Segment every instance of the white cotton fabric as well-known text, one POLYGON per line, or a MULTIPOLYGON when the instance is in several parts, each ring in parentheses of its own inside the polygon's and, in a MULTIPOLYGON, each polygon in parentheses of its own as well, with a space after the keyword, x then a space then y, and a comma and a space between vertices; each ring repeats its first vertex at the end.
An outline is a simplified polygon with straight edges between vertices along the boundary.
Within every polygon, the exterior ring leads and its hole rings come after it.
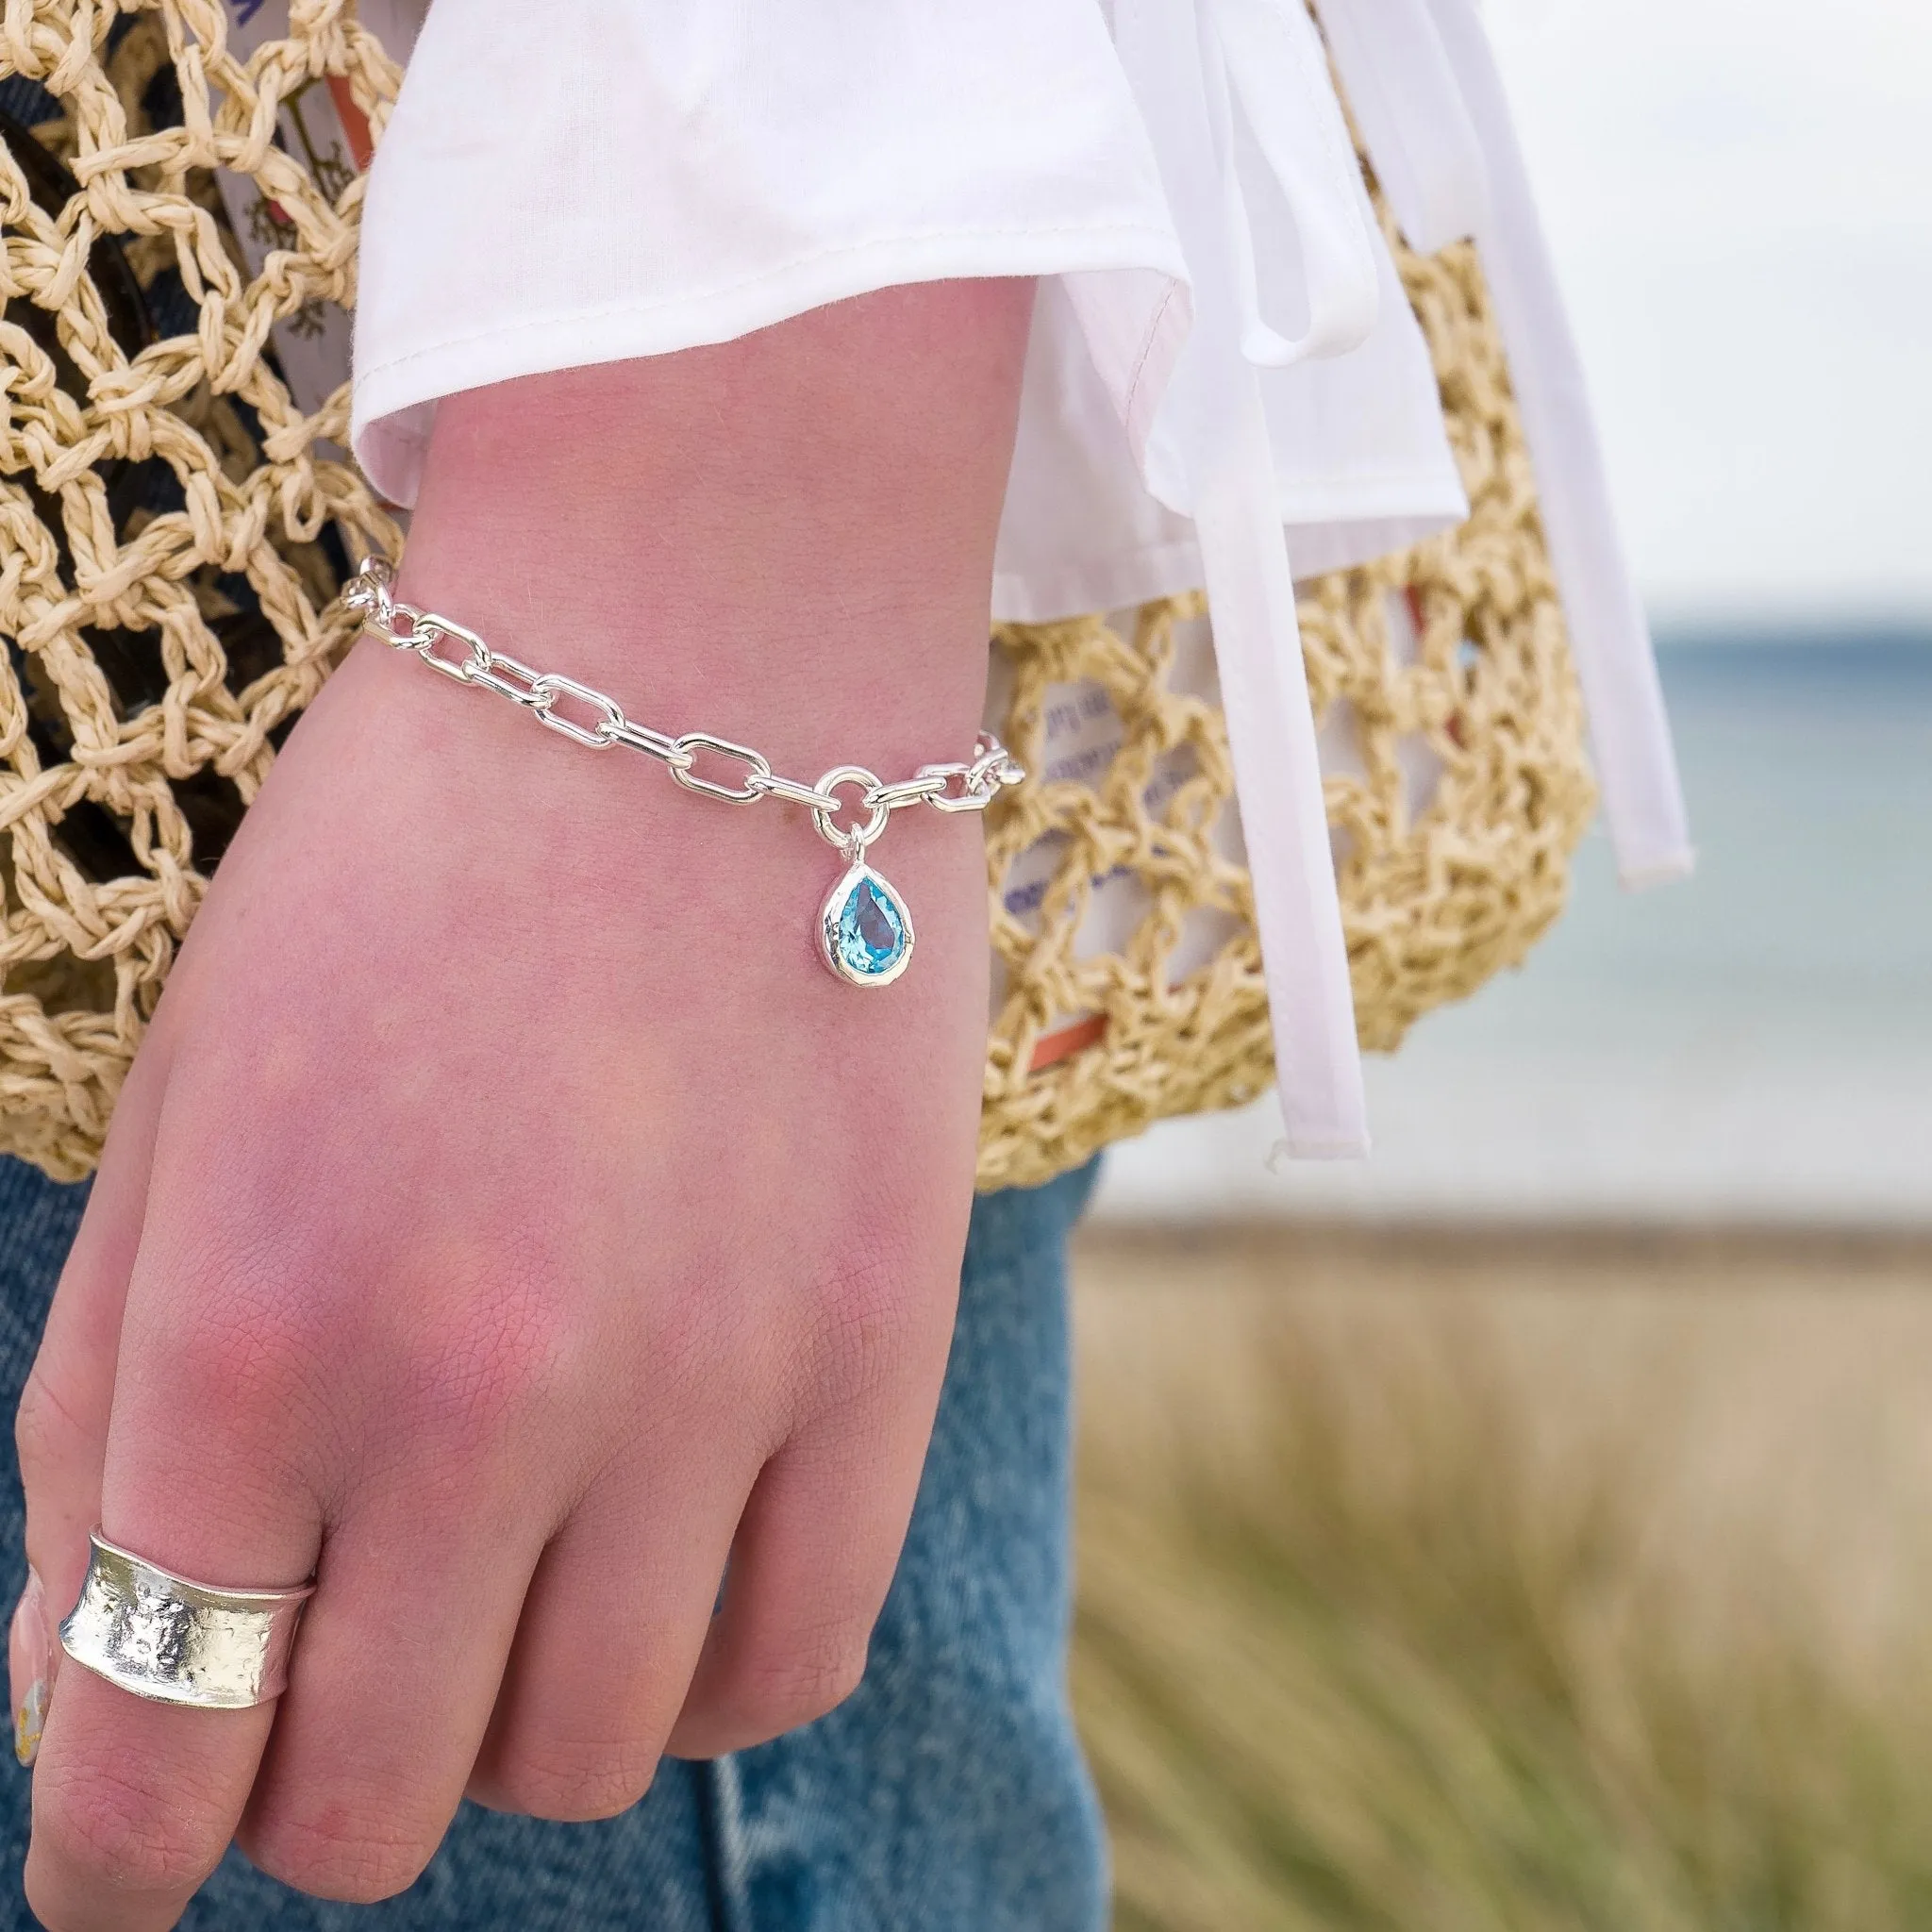
MULTIPOLYGON (((353 414, 355 450, 378 489, 411 502, 439 398, 513 376, 718 342, 876 287, 956 276, 1041 277, 992 588, 994 616, 1038 622, 1205 586, 1211 601, 1292 1152, 1317 1156, 1364 1152, 1367 1133, 1341 933, 1291 579, 1360 561, 1450 525, 1467 513, 1424 345, 1371 213, 1313 21, 1293 0, 435 0, 372 175, 362 234, 353 414)), ((1482 32, 1466 0, 1322 0, 1322 14, 1396 212, 1420 246, 1481 230, 1485 251, 1528 250, 1511 360, 1535 355, 1554 301, 1526 201, 1490 192, 1498 152, 1515 166, 1506 124, 1487 149, 1475 124, 1502 110, 1466 42, 1482 32)), ((1653 858, 1682 824, 1641 619, 1616 598, 1621 564, 1590 444, 1577 527, 1578 583, 1614 605, 1600 650, 1602 697, 1622 731, 1653 858)), ((1548 441, 1577 427, 1573 358, 1545 387, 1548 441)), ((391 46, 406 43, 424 0, 362 0, 391 46)))
MULTIPOLYGON (((1153 421, 1192 323, 1188 270, 1146 128, 1096 0, 975 0, 973 8, 936 8, 926 0, 819 0, 788 6, 657 0, 551 0, 540 38, 510 0, 437 0, 409 59, 406 86, 373 171, 361 248, 355 383, 355 448, 378 489, 410 502, 438 397, 517 375, 724 341, 825 303, 894 283, 991 274, 1055 277, 1068 298, 1045 303, 1024 395, 1016 492, 1029 507, 1002 529, 994 614, 1027 621, 1128 603, 1198 585, 1200 566, 1185 525, 1141 481, 1153 421)), ((1267 385, 1282 523, 1311 533, 1295 559, 1305 575, 1378 555, 1467 512, 1441 427, 1425 349, 1379 237, 1374 237, 1381 326, 1333 368, 1283 375, 1267 385)), ((1286 308, 1305 303, 1294 225, 1279 217, 1256 223, 1259 279, 1286 308)))

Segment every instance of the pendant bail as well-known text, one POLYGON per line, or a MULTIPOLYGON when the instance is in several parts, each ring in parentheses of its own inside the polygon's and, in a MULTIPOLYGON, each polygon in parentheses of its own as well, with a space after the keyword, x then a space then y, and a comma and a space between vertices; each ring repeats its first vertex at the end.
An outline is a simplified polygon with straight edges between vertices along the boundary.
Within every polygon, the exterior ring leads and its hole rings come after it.
POLYGON ((815 790, 824 796, 835 796, 842 787, 857 785, 862 789, 861 804, 870 799, 868 814, 861 825, 840 827, 835 812, 823 807, 813 807, 813 817, 819 835, 854 861, 860 862, 864 850, 881 835, 890 818, 890 808, 875 796, 883 789, 881 780, 869 769, 853 765, 843 765, 830 769, 818 779, 815 790))

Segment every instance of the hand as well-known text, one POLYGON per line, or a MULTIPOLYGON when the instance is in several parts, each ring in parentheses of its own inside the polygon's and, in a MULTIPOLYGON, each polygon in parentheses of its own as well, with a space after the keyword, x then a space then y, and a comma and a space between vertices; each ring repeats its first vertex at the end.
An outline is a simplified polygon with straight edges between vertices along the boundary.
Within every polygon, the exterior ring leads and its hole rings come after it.
MULTIPOLYGON (((301 724, 218 874, 133 1073, 19 1418, 30 1557, 56 1617, 76 1597, 90 1525, 176 1572, 242 1588, 319 1574, 283 1699, 245 1713, 146 1705, 70 1662, 58 1678, 37 1770, 28 1897, 56 1932, 168 1926, 233 1837, 272 1874, 329 1897, 374 1900, 408 1885, 434 1851, 461 1794, 553 1819, 607 1816, 640 1797, 662 1751, 710 1756, 819 1715, 855 1685, 908 1520, 942 1374, 970 1197, 987 995, 983 858, 975 822, 908 810, 872 856, 916 909, 919 950, 906 977, 876 993, 843 987, 813 957, 812 920, 842 860, 795 808, 691 797, 630 754, 592 755, 365 641, 301 724)), ((443 404, 404 587, 516 656, 612 691, 644 722, 756 741, 788 774, 858 758, 891 777, 970 748, 983 691, 987 583, 1026 325, 1026 285, 981 283, 888 292, 713 350, 507 385, 443 404)))

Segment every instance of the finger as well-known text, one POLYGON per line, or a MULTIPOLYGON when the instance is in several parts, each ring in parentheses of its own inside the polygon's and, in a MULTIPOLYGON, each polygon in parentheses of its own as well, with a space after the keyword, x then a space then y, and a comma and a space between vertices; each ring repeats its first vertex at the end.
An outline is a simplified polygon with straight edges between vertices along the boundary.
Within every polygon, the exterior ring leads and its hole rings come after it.
POLYGON ((14 1745, 17 1761, 29 1768, 35 1762, 43 1731, 53 1671, 54 1636, 39 1574, 29 1566, 26 1581, 9 1625, 8 1649, 9 1691, 14 1719, 14 1745))
POLYGON ((35 1770, 32 1833, 25 1874, 26 1899, 42 1926, 59 1932, 166 1932, 226 1850, 273 1720, 272 1705, 239 1711, 185 1709, 144 1702, 68 1661, 35 1770))
POLYGON ((88 1533, 100 1520, 101 1479, 125 1295, 145 1213, 148 1174, 167 1071, 166 1056, 151 1035, 124 1085, 103 1159, 50 1307, 43 1336, 16 1412, 15 1435, 25 1500, 28 1585, 10 1629, 9 1660, 17 1756, 32 1763, 60 1655, 53 1628, 78 1594, 89 1556, 88 1533))
POLYGON ((652 1444, 631 1457, 625 1477, 603 1483, 551 1544, 533 1582, 494 1720, 472 1779, 469 1795, 489 1807, 556 1820, 586 1820, 613 1816, 639 1801, 648 1788, 702 1649, 755 1464, 694 1471, 652 1444))
MULTIPOLYGON (((290 1455, 308 1348, 299 1332, 242 1319, 208 1283, 195 1295, 177 1294, 187 1256, 156 1257, 150 1240, 136 1261, 126 1299, 102 1483, 101 1521, 110 1540, 175 1574, 231 1588, 275 1588, 307 1576, 315 1563, 322 1518, 308 1473, 290 1455)), ((53 1699, 36 1769, 32 1836, 25 1873, 29 1904, 51 1932, 143 1932, 171 1925, 232 1839, 275 1716, 272 1704, 239 1711, 185 1708, 140 1699, 69 1660, 53 1699)))
POLYGON ((274 1733, 238 1836, 253 1862, 285 1883, 318 1896, 367 1904, 405 1890, 423 1872, 449 1826, 485 1735, 542 1538, 521 1526, 533 1512, 517 1509, 505 1483, 441 1490, 441 1507, 425 1512, 421 1485, 412 1481, 332 1531, 274 1733))
POLYGON ((766 1466, 752 1494, 733 1547, 724 1595, 666 1749, 677 1757, 712 1757, 759 1742, 824 1715, 849 1695, 862 1676, 872 1630, 890 1587, 908 1524, 931 1423, 930 1407, 921 1413, 827 1417, 796 1438, 766 1466))

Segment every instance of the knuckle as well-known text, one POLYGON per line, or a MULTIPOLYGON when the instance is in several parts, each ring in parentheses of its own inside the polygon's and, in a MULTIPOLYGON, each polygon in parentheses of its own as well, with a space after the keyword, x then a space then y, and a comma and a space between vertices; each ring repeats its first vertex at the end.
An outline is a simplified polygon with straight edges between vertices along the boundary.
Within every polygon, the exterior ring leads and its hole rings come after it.
POLYGON ((221 1417, 224 1433, 247 1449, 274 1461, 289 1437, 291 1418, 317 1407, 325 1356, 316 1324, 304 1308, 299 1284, 291 1280, 283 1293, 253 1300, 225 1292, 199 1291, 181 1296, 170 1309, 165 1328, 142 1336, 142 1371, 166 1390, 170 1405, 187 1412, 221 1417))
POLYGON ((591 1822, 619 1816, 641 1801, 653 1782, 659 1758, 656 1750, 632 1741, 588 1745, 552 1741, 520 1749, 499 1768, 494 1783, 503 1807, 552 1822, 591 1822))
POLYGON ((180 1803, 179 1793, 118 1774, 110 1765, 44 1766, 35 1784, 34 1833, 41 1846, 65 1870, 88 1872, 113 1889, 133 1893, 172 1893, 192 1890, 219 1862, 225 1848, 225 1832, 180 1803))
POLYGON ((146 1365, 169 1389, 172 1406, 221 1416, 225 1434, 256 1466, 281 1469, 294 1442, 325 1453, 406 1448, 409 1459, 456 1471, 474 1467, 510 1441, 552 1393, 570 1348, 568 1302, 534 1274, 522 1279, 494 1255, 437 1256, 417 1292, 402 1301, 372 1291, 365 1271, 336 1268, 320 1252, 283 1256, 271 1283, 258 1290, 242 1265, 204 1277, 180 1298, 146 1365))
POLYGON ((926 1326, 922 1318, 927 1307, 943 1307, 943 1298, 923 1292, 924 1275, 898 1242, 862 1242, 835 1270, 820 1278, 811 1301, 811 1346, 804 1353, 813 1368, 816 1386, 832 1400, 860 1396, 889 1380, 901 1369, 926 1326))
POLYGON ((562 1363, 570 1353, 565 1313, 553 1294, 505 1287, 473 1296, 461 1310, 424 1325, 399 1353, 400 1408, 413 1440, 427 1450, 441 1450, 467 1464, 518 1437, 532 1417, 550 1404, 563 1378, 562 1363))
POLYGON ((412 1831, 400 1820, 337 1806, 313 1812, 279 1811, 270 1818, 251 1821, 244 1836, 250 1859, 273 1878, 312 1896, 351 1904, 373 1904, 406 1890, 419 1877, 434 1853, 441 1834, 412 1831))
POLYGON ((867 1645, 863 1640, 855 1642, 844 1641, 799 1647, 759 1658, 746 1667, 735 1716, 748 1732, 761 1739, 774 1737, 822 1718, 844 1702, 859 1686, 867 1663, 867 1645))

